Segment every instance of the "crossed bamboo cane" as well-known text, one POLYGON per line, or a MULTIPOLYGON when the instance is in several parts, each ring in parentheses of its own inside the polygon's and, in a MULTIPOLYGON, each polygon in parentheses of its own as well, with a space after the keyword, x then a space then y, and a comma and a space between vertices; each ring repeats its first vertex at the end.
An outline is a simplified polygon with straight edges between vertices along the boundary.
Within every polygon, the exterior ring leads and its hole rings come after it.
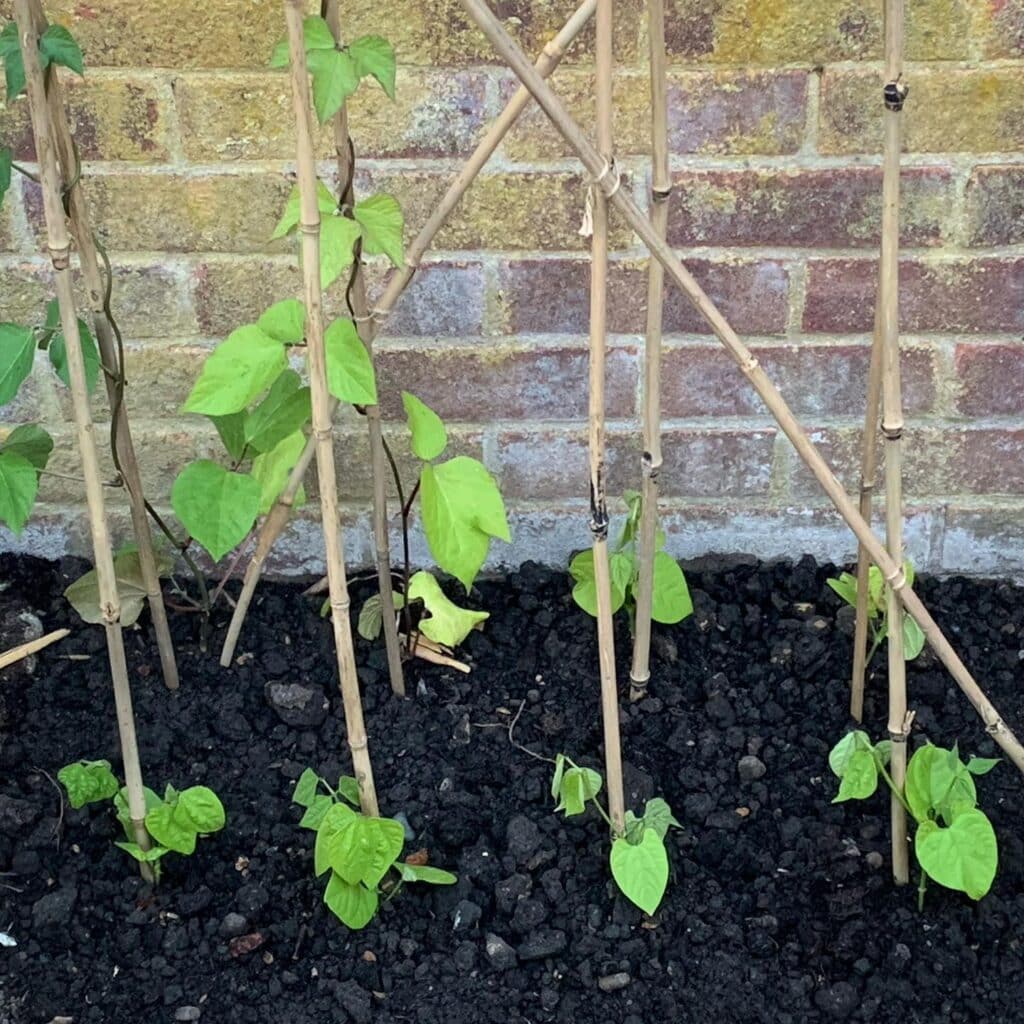
POLYGON ((1010 760, 1024 773, 1024 749, 975 681, 913 589, 908 585, 901 562, 890 555, 792 414, 781 395, 742 341, 625 189, 619 188, 619 176, 612 161, 603 158, 483 0, 461 0, 464 8, 507 65, 511 68, 582 162, 594 182, 664 268, 669 278, 687 297, 735 361, 867 553, 906 612, 919 624, 926 638, 985 723, 986 729, 1010 760))

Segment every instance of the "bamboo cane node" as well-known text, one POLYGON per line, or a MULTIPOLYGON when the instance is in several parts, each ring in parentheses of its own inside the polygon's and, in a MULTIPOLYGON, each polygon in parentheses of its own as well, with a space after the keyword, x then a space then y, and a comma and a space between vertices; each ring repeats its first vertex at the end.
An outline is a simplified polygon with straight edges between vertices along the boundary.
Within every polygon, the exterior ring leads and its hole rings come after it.
POLYGON ((70 264, 70 254, 71 248, 70 241, 61 245, 50 244, 48 247, 52 264, 55 270, 61 271, 69 268, 70 264))
POLYGON ((311 224, 309 223, 300 223, 299 228, 302 233, 308 235, 319 235, 320 231, 320 221, 311 224))
POLYGON ((883 436, 890 441, 897 441, 902 437, 903 429, 903 423, 891 425, 883 425, 882 430, 883 436))
POLYGON ((332 428, 330 426, 323 428, 314 428, 311 433, 315 440, 320 441, 331 438, 332 434, 332 428))
POLYGON ((888 731, 891 742, 894 743, 906 744, 910 735, 915 714, 914 710, 908 710, 905 715, 901 726, 897 729, 889 728, 888 731))
POLYGON ((619 189, 622 180, 617 168, 614 158, 605 160, 600 172, 591 179, 591 184, 599 188, 604 194, 607 199, 611 199, 619 189))
POLYGON ((673 192, 673 186, 669 186, 665 188, 652 188, 651 192, 652 202, 657 203, 667 202, 670 198, 673 192))
POLYGON ((896 112, 901 112, 910 88, 899 79, 885 84, 883 91, 884 103, 886 109, 896 112))

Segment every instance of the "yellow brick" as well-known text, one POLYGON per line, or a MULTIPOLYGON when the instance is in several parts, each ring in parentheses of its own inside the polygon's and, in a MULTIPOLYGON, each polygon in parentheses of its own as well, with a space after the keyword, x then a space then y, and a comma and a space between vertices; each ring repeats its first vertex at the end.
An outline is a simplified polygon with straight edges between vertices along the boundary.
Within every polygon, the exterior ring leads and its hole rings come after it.
MULTIPOLYGON (((83 160, 119 160, 141 162, 165 161, 170 156, 167 143, 168 121, 166 107, 153 81, 141 77, 121 78, 98 73, 84 78, 68 74, 62 76, 66 89, 66 100, 73 134, 83 160)), ((0 106, 0 137, 23 159, 34 160, 34 146, 26 103, 20 102, 7 107, 0 106)))
MULTIPOLYGON (((381 89, 366 83, 349 102, 350 131, 360 157, 403 157, 446 156, 466 153, 474 147, 483 119, 486 84, 483 74, 469 72, 440 72, 401 68, 397 77, 395 101, 391 101, 381 89)), ((294 160, 295 154, 292 107, 287 75, 269 73, 183 74, 173 82, 186 156, 194 161, 277 159, 294 160)), ((318 131, 319 155, 326 159, 334 155, 333 132, 326 126, 318 131)))
MULTIPOLYGON (((980 70, 915 70, 906 77, 911 90, 905 109, 905 149, 910 152, 1004 152, 1024 149, 1024 67, 980 70)), ((882 120, 880 74, 859 72, 827 72, 823 79, 819 140, 822 153, 852 153, 880 151, 882 120)))
MULTIPOLYGON (((435 247, 442 250, 490 249, 495 250, 579 250, 588 245, 578 234, 586 196, 583 178, 576 174, 523 172, 503 174, 484 174, 477 179, 438 236, 435 247)), ((408 227, 405 238, 410 241, 450 183, 450 174, 403 173, 393 176, 374 175, 373 190, 393 194, 402 205, 408 227)), ((623 248, 630 244, 631 232, 613 217, 612 247, 623 248)))
MULTIPOLYGON (((264 174, 191 176, 155 174, 115 174, 88 176, 84 183, 94 223, 110 251, 153 251, 176 252, 215 251, 289 251, 291 240, 268 241, 292 187, 283 175, 264 174)), ((35 219, 39 223, 38 200, 33 204, 35 219)))
MULTIPOLYGON (((712 5, 700 0, 678 0, 668 15, 666 33, 669 52, 681 58, 701 58, 718 63, 740 65, 775 65, 792 62, 813 66, 817 63, 880 57, 882 42, 882 0, 859 2, 848 0, 821 0, 813 4, 800 0, 726 0, 712 5)), ((914 4, 908 12, 906 56, 911 60, 965 59, 971 56, 970 28, 977 0, 931 0, 926 4, 914 4)))

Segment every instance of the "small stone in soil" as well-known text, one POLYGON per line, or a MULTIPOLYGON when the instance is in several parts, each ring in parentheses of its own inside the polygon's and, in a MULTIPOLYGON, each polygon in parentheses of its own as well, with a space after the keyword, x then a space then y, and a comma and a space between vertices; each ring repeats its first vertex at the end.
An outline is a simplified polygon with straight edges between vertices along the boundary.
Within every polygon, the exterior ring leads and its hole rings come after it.
POLYGON ((514 949, 503 939, 493 933, 487 933, 485 940, 485 950, 488 960, 493 967, 499 970, 506 970, 516 966, 518 958, 514 949))
POLYGON ((826 988, 818 989, 814 997, 814 1001, 819 1010, 836 1020, 846 1020, 858 1006, 859 1000, 857 990, 847 982, 840 981, 826 988))
POLYGON ((229 912, 223 919, 220 926, 220 933, 225 937, 231 938, 244 934, 249 926, 248 919, 243 915, 233 912, 229 912))
POLYGON ((523 815, 516 815, 509 822, 507 826, 506 835, 509 853, 514 857, 517 863, 527 863, 540 846, 541 839, 538 827, 535 822, 523 815))
POLYGON ((372 1014, 371 995, 354 981, 348 981, 339 986, 337 993, 337 999, 345 1010, 357 1024, 369 1024, 372 1014))
POLYGON ((758 757, 751 755, 746 755, 739 760, 737 768, 740 779, 745 782, 751 782, 761 778, 766 774, 767 769, 765 765, 758 757))
POLYGON ((78 893, 74 886, 66 886, 44 895, 34 904, 32 912, 33 927, 39 931, 65 926, 70 922, 78 893))
POLYGON ((265 697, 270 706, 284 723, 295 728, 318 727, 325 721, 329 707, 325 693, 321 687, 297 683, 268 682, 264 688, 265 697))
POLYGON ((460 930, 467 931, 472 929, 480 920, 482 913, 482 908, 477 904, 467 900, 461 900, 457 905, 452 913, 453 925, 453 930, 460 930))
POLYGON ((518 946, 518 956, 524 960, 530 960, 541 959, 561 953, 567 948, 567 940, 563 931, 554 929, 539 930, 518 946))
POLYGON ((629 974, 625 972, 620 972, 604 976, 598 979, 597 983, 600 990, 604 992, 609 993, 620 990, 629 985, 631 978, 629 974))
POLYGON ((194 1022, 199 1020, 202 1012, 200 1007, 192 1005, 188 1005, 177 1008, 173 1019, 178 1022, 194 1022))

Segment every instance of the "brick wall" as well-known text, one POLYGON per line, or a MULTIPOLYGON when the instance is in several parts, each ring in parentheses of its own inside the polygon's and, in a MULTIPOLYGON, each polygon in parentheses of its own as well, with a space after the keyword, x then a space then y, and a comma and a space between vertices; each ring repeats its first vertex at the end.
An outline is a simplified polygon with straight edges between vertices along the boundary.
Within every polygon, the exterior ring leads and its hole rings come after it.
MULTIPOLYGON (((671 138, 676 184, 669 231, 694 273, 750 345, 852 490, 873 303, 880 203, 880 0, 677 0, 669 3, 671 138)), ((230 329, 301 286, 289 243, 266 241, 288 187, 293 152, 286 78, 262 69, 282 26, 280 4, 267 0, 49 0, 48 12, 73 30, 86 52, 88 80, 68 83, 92 206, 117 265, 116 307, 128 337, 132 411, 151 494, 164 505, 176 468, 190 456, 217 450, 203 420, 176 414, 204 353, 230 329)), ((913 0, 909 3, 902 317, 907 434, 908 546, 920 567, 990 573, 1024 573, 1024 4, 1021 0, 913 0)), ((529 112, 471 191, 392 320, 378 350, 386 413, 398 423, 397 387, 412 389, 450 420, 458 447, 481 454, 499 476, 512 510, 516 542, 499 557, 558 560, 585 543, 587 251, 577 232, 585 192, 576 164, 536 111, 529 112)), ((663 487, 672 550, 686 557, 719 550, 850 558, 851 540, 763 409, 686 302, 673 293, 667 303, 664 401, 666 453, 663 487)), ((453 0, 342 0, 347 30, 387 32, 402 62, 395 106, 373 89, 360 92, 352 120, 364 187, 387 188, 401 199, 413 230, 515 86, 453 0)), ((613 226, 608 393, 610 486, 613 494, 638 482, 638 356, 644 319, 644 252, 619 222, 613 226)), ((48 295, 46 266, 38 254, 40 202, 33 188, 20 181, 0 219, 0 308, 4 320, 32 318, 48 295)), ((618 7, 617 148, 636 199, 646 202, 647 92, 642 1, 620 0, 618 7)), ((0 545, 53 553, 85 547, 79 492, 65 480, 47 477, 34 524, 19 542, 0 531, 0 545)), ((368 483, 361 425, 350 417, 341 423, 341 485, 350 508, 352 557, 366 560, 368 483)), ((42 418, 61 439, 54 469, 74 469, 68 402, 43 364, 10 419, 42 418)), ((571 12, 574 0, 501 0, 498 12, 534 52, 571 12)), ((554 81, 581 119, 593 115, 586 45, 576 47, 554 81)), ((294 529, 278 569, 312 569, 320 558, 315 519, 294 529)), ((0 111, 0 137, 15 138, 22 159, 32 158, 23 109, 0 111)))

